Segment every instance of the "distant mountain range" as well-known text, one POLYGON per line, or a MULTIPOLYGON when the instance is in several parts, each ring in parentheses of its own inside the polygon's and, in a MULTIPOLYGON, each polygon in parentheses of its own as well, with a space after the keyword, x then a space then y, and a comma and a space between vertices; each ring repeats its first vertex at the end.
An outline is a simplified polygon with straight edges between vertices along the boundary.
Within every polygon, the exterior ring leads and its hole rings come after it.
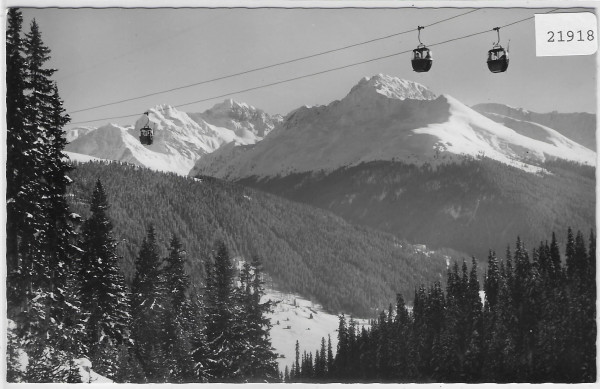
POLYGON ((543 134, 544 130, 536 130, 541 126, 549 127, 557 131, 568 138, 592 150, 596 151, 596 115, 582 112, 574 113, 560 113, 556 112, 544 113, 538 113, 501 104, 491 103, 479 104, 472 107, 473 109, 491 119, 517 131, 529 133, 533 138, 538 134, 543 134))
POLYGON ((168 105, 161 105, 148 110, 148 116, 142 115, 133 126, 123 127, 113 124, 108 124, 98 128, 88 127, 79 127, 68 130, 65 135, 69 143, 65 151, 93 156, 98 158, 121 161, 151 168, 156 170, 187 174, 199 158, 214 151, 225 144, 230 143, 243 145, 252 144, 262 139, 283 119, 280 115, 271 116, 262 111, 244 103, 238 103, 232 100, 227 100, 202 113, 186 113, 168 105), (138 140, 140 128, 147 125, 154 129, 154 143, 149 146, 142 145, 138 140))
POLYGON ((513 125, 509 127, 490 119, 447 95, 438 96, 424 86, 417 83, 384 75, 362 79, 341 101, 335 101, 326 106, 302 107, 288 114, 283 123, 261 142, 249 147, 236 148, 232 145, 200 159, 190 174, 204 174, 233 180, 251 177, 272 177, 314 171, 330 171, 373 161, 400 161, 419 164, 438 164, 457 160, 463 157, 486 157, 531 172, 539 172, 541 163, 549 159, 565 159, 594 166, 596 158, 595 152, 577 143, 551 128, 533 123, 529 127, 513 125))

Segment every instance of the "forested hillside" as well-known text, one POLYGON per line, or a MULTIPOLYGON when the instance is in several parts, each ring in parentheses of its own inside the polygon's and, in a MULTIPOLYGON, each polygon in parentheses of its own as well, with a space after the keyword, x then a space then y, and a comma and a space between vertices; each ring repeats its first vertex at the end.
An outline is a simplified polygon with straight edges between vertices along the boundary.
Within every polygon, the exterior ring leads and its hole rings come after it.
POLYGON ((440 279, 445 272, 448 252, 431 253, 403 242, 391 235, 365 227, 357 227, 328 212, 234 184, 207 177, 196 179, 161 173, 125 164, 92 162, 78 165, 71 174, 70 200, 74 211, 86 217, 89 207, 87 201, 97 179, 103 181, 110 205, 109 214, 114 224, 115 237, 122 242, 118 248, 126 278, 130 280, 133 273, 133 259, 145 235, 147 226, 152 223, 155 227, 159 246, 165 249, 172 233, 178 235, 187 251, 187 266, 194 284, 198 285, 203 277, 202 260, 210 254, 216 239, 222 238, 234 254, 248 258, 255 253, 263 260, 265 271, 280 290, 295 292, 322 303, 325 308, 337 312, 342 311, 365 316, 380 308, 397 293, 411 294, 419 284, 440 279))
POLYGON ((595 382, 596 377, 596 236, 592 229, 588 242, 581 231, 575 233, 569 228, 566 235, 565 256, 561 256, 555 234, 532 249, 531 255, 518 237, 513 251, 508 249, 502 259, 497 258, 494 251, 489 252, 487 269, 484 273, 482 300, 476 260, 472 260, 470 270, 464 260, 461 267, 456 263, 448 269, 446 288, 436 282, 428 287, 422 286, 415 293, 413 307, 409 311, 402 296, 398 296, 395 307, 381 312, 368 329, 360 329, 353 319, 347 323, 344 315, 339 317, 337 354, 325 357, 324 346, 313 355, 305 352, 301 361, 297 351, 294 365, 286 371, 285 382, 460 382, 477 383, 546 382, 563 383, 595 382))
POLYGON ((546 162, 547 174, 531 174, 486 158, 466 158, 460 162, 433 167, 427 164, 420 166, 398 162, 373 162, 336 170, 330 173, 296 174, 268 179, 251 178, 239 180, 238 183, 274 193, 295 201, 307 203, 333 212, 351 222, 362 224, 388 232, 414 243, 423 243, 433 247, 449 247, 482 258, 486 258, 488 249, 502 250, 507 241, 518 235, 529 245, 536 244, 554 231, 561 237, 566 236, 567 225, 577 225, 586 230, 595 226, 595 168, 565 161, 546 162))

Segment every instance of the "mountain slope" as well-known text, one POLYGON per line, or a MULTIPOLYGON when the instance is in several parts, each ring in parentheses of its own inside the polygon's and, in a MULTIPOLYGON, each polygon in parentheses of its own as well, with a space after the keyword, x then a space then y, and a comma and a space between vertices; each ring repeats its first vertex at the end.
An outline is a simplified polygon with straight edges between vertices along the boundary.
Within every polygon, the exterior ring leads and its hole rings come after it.
POLYGON ((519 235, 529 248, 556 231, 558 238, 565 237, 568 225, 588 230, 595 227, 595 168, 558 161, 542 165, 549 174, 535 175, 484 157, 433 167, 429 165, 420 166, 398 162, 377 161, 321 173, 300 173, 271 178, 253 177, 237 180, 240 184, 266 191, 295 201, 313 205, 331 211, 347 220, 394 234, 411 242, 426 244, 431 247, 450 247, 481 259, 487 259, 488 249, 495 249, 501 257, 508 243, 519 235))
POLYGON ((68 130, 65 135, 70 142, 66 147, 67 151, 88 155, 99 158, 126 162, 159 170, 187 174, 197 160, 203 156, 214 151, 223 145, 232 142, 243 145, 255 143, 271 130, 282 119, 278 116, 271 117, 262 111, 243 103, 228 100, 202 113, 186 113, 167 105, 158 106, 148 111, 148 116, 142 115, 131 128, 109 124, 96 129, 87 127, 68 130), (154 129, 154 143, 148 147, 139 142, 139 129, 146 125, 154 129))
POLYGON ((200 173, 223 178, 331 211, 347 220, 392 233, 411 242, 420 242, 436 247, 449 247, 486 259, 489 247, 504 253, 504 245, 518 235, 529 244, 536 244, 554 231, 563 237, 569 225, 584 229, 593 228, 595 224, 595 152, 569 139, 554 129, 544 125, 519 119, 503 119, 501 124, 493 114, 482 115, 449 96, 437 96, 420 84, 380 75, 359 81, 347 96, 326 106, 301 108, 286 116, 284 123, 258 144, 241 146, 228 145, 200 160, 190 174, 200 173))
POLYGON ((100 179, 105 187, 111 207, 109 213, 114 225, 115 237, 122 242, 119 247, 119 255, 123 255, 122 266, 128 279, 131 279, 134 259, 150 223, 156 226, 159 244, 165 249, 172 233, 180 237, 185 247, 188 260, 188 268, 195 285, 201 285, 203 270, 202 261, 211 254, 216 238, 224 239, 233 256, 259 255, 276 289, 300 294, 319 303, 332 312, 349 312, 366 317, 372 313, 372 309, 386 307, 398 291, 410 299, 416 286, 443 278, 446 269, 447 253, 435 253, 408 244, 391 235, 368 228, 353 225, 330 213, 316 208, 291 202, 275 196, 211 178, 196 179, 161 173, 130 165, 111 163, 92 162, 78 165, 70 175, 73 180, 70 197, 73 211, 85 216, 89 213, 87 202, 96 180, 100 179))
POLYGON ((472 107, 476 111, 483 114, 491 119, 517 131, 524 123, 528 126, 534 125, 538 125, 551 128, 572 140, 592 150, 596 151, 596 115, 587 113, 560 113, 556 112, 544 113, 538 113, 497 103, 488 103, 484 104, 479 104, 472 107))
POLYGON ((204 174, 233 180, 251 176, 266 177, 313 171, 328 171, 372 161, 398 161, 437 164, 459 159, 464 156, 483 156, 532 172, 539 172, 538 165, 548 159, 561 158, 594 165, 596 156, 594 152, 574 142, 555 131, 547 131, 547 140, 541 140, 527 136, 487 118, 453 98, 445 95, 437 96, 420 84, 383 75, 377 75, 360 81, 347 96, 326 106, 300 108, 287 115, 283 124, 256 146, 244 148, 244 152, 230 148, 199 161, 190 174, 204 174))

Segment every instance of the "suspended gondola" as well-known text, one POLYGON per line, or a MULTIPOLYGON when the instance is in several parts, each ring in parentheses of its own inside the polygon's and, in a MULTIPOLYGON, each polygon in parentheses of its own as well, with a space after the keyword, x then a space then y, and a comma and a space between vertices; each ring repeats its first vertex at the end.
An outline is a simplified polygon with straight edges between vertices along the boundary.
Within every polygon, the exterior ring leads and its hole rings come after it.
POLYGON ((421 42, 420 37, 420 30, 425 28, 421 26, 418 26, 418 36, 419 44, 416 49, 413 50, 412 58, 411 62, 413 70, 416 72, 428 72, 431 68, 433 60, 432 59, 432 52, 421 42))
POLYGON ((143 113, 147 116, 147 122, 140 130, 140 135, 139 137, 141 144, 146 145, 152 145, 153 141, 153 130, 149 125, 150 121, 148 116, 148 112, 143 113))
POLYGON ((509 64, 508 51, 508 46, 506 50, 500 45, 499 27, 495 27, 493 30, 497 31, 498 36, 498 40, 488 52, 487 64, 489 69, 492 73, 496 73, 505 72, 507 69, 509 64))

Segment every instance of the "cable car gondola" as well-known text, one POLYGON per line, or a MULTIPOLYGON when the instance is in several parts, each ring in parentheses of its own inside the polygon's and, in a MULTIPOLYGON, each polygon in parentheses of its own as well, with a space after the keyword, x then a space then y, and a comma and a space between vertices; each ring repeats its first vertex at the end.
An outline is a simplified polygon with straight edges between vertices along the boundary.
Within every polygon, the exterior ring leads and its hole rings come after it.
POLYGON ((421 26, 418 26, 418 34, 419 44, 416 49, 413 50, 412 58, 411 62, 413 70, 416 72, 428 72, 431 68, 433 60, 431 51, 421 42, 420 37, 420 30, 425 28, 421 26))
MULTIPOLYGON (((153 130, 149 125, 150 122, 149 117, 148 120, 146 124, 140 129, 140 137, 139 137, 141 144, 146 145, 152 145, 153 141, 153 130)), ((144 113, 148 118, 148 112, 144 113)))
POLYGON ((505 72, 507 69, 509 64, 508 51, 508 46, 506 50, 500 45, 499 27, 495 27, 493 30, 497 31, 498 35, 498 42, 493 44, 493 47, 488 52, 487 64, 489 69, 492 73, 496 73, 505 72))

